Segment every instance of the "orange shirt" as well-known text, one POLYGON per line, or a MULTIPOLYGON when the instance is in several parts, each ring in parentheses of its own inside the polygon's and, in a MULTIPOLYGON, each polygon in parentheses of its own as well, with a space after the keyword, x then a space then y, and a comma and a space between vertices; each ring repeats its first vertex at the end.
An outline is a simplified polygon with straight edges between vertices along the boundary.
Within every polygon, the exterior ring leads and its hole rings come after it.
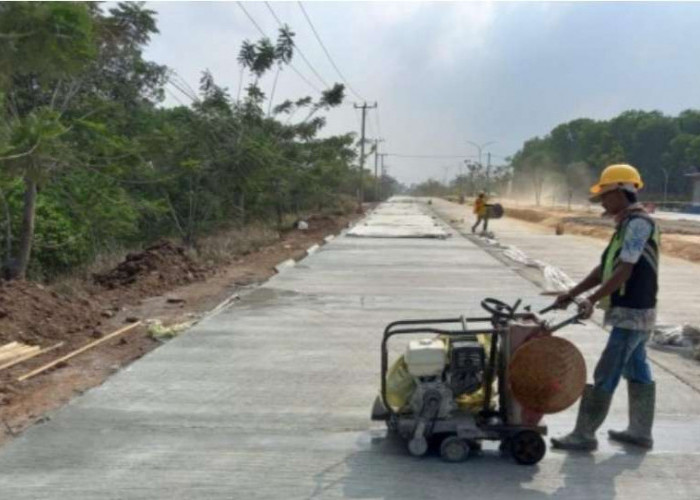
POLYGON ((486 214, 486 202, 485 198, 481 197, 477 197, 474 203, 474 206, 473 213, 477 215, 482 216, 486 214))

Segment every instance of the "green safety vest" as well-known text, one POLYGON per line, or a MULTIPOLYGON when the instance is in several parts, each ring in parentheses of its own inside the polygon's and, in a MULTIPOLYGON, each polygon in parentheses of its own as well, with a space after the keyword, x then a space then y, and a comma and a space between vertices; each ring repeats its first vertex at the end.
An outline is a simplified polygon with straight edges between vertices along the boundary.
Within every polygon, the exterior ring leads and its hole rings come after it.
POLYGON ((633 212, 619 225, 608 246, 603 253, 601 261, 602 275, 602 283, 606 282, 612 275, 619 262, 619 258, 624 240, 627 227, 630 221, 636 218, 643 218, 652 224, 653 228, 652 233, 647 241, 639 261, 634 265, 632 274, 626 283, 618 290, 609 296, 600 300, 599 307, 606 309, 613 307, 625 307, 635 309, 647 309, 656 307, 656 296, 658 289, 658 267, 660 244, 660 232, 658 226, 652 218, 645 214, 633 212))

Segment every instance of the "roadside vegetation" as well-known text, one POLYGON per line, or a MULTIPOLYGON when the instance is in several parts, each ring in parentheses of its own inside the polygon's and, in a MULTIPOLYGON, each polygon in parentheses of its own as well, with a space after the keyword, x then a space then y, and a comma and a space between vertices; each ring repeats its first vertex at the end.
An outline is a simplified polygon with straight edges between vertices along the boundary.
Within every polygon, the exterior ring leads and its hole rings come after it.
POLYGON ((692 195, 692 184, 686 174, 700 172, 700 111, 688 109, 675 116, 669 116, 657 111, 630 110, 608 120, 577 119, 557 126, 547 135, 527 140, 516 154, 506 160, 506 164, 488 168, 472 163, 467 166, 468 171, 446 183, 432 179, 411 188, 415 195, 457 197, 461 193, 472 197, 477 191, 486 189, 502 197, 515 198, 536 205, 565 205, 586 200, 589 187, 607 165, 615 163, 629 163, 638 168, 645 182, 645 187, 641 194, 642 200, 671 205, 688 203, 692 195))
MULTIPOLYGON (((211 236, 255 224, 278 228, 309 212, 344 213, 355 209, 358 175, 355 134, 321 137, 326 112, 344 103, 345 86, 336 83, 317 96, 299 96, 297 100, 275 101, 275 84, 269 91, 261 89, 260 78, 268 72, 284 72, 294 56, 294 33, 284 25, 274 41, 266 38, 244 42, 238 51, 232 46, 232 57, 240 66, 240 82, 235 97, 207 71, 202 72, 198 90, 190 88, 173 70, 143 57, 143 50, 158 31, 154 12, 137 3, 120 3, 106 10, 100 4, 84 2, 1 2, 0 7, 0 258, 4 278, 50 279, 89 265, 103 256, 124 249, 141 248, 165 237, 175 238, 197 253, 202 241, 212 242, 211 236), (176 89, 185 105, 166 108, 161 105, 169 89, 176 89)), ((367 201, 374 201, 371 173, 363 172, 367 201)), ((397 184, 391 179, 383 179, 385 196, 397 184)))
POLYGON ((617 163, 629 163, 638 168, 645 182, 645 188, 642 192, 643 199, 660 202, 667 201, 683 202, 690 199, 692 187, 685 174, 698 172, 700 168, 700 111, 688 109, 675 116, 669 116, 657 111, 631 110, 609 120, 578 119, 557 126, 546 136, 529 139, 512 158, 515 195, 531 191, 536 205, 544 202, 542 196, 545 189, 566 193, 566 197, 585 196, 587 187, 606 165, 617 163))

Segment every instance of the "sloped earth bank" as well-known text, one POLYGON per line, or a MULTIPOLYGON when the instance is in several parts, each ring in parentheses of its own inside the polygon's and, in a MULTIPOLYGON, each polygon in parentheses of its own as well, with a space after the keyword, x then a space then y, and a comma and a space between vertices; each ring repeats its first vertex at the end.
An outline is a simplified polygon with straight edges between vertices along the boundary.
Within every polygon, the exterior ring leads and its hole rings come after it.
MULTIPOLYGON (((588 236, 606 240, 611 237, 613 230, 613 222, 609 219, 585 212, 574 211, 570 212, 553 209, 549 210, 541 207, 529 207, 525 208, 506 206, 505 211, 506 216, 550 227, 559 234, 567 233, 588 236)), ((662 233, 662 253, 694 262, 700 262, 700 223, 688 220, 667 220, 657 219, 662 233)))
POLYGON ((120 328, 132 321, 157 319, 166 325, 184 322, 209 311, 233 295, 265 281, 275 273, 274 266, 287 259, 301 260, 310 246, 323 243, 324 237, 338 233, 360 216, 354 215, 309 218, 309 230, 293 230, 282 234, 276 242, 244 255, 232 256, 229 264, 217 267, 199 265, 178 245, 165 241, 137 253, 129 254, 124 261, 110 271, 94 276, 94 284, 86 287, 90 292, 83 297, 67 297, 47 286, 29 282, 0 282, 0 346, 14 340, 46 348, 64 341, 62 348, 0 372, 0 445, 33 423, 44 421, 48 412, 68 402, 72 397, 100 384, 112 374, 162 344, 149 336, 145 326, 100 345, 42 374, 23 382, 17 382, 18 377, 120 328))

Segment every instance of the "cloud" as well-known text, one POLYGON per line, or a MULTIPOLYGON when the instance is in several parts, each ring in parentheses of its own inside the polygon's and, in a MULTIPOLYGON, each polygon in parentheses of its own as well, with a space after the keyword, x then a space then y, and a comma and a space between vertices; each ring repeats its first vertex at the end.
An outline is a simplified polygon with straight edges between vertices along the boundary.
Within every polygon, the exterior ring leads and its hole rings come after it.
POLYGON ((495 20, 497 5, 491 2, 463 2, 465 3, 448 4, 440 10, 440 24, 437 29, 435 39, 427 42, 431 45, 431 60, 435 66, 453 66, 473 53, 487 49, 490 32, 495 20))
MULTIPOLYGON (((490 3, 410 2, 308 2, 304 5, 332 56, 352 86, 370 102, 378 101, 384 152, 416 154, 472 154, 464 139, 478 142, 497 141, 490 151, 501 156, 513 155, 526 139, 544 134, 563 121, 582 117, 607 118, 628 108, 661 110, 671 114, 700 102, 700 65, 696 64, 700 46, 700 4, 496 2, 490 3)), ((202 70, 209 67, 219 84, 227 86, 235 96, 240 73, 235 59, 243 38, 256 39, 260 36, 235 3, 187 2, 148 4, 159 13, 160 32, 145 55, 174 68, 194 87, 202 70)), ((295 3, 273 2, 274 11, 297 32, 297 44, 328 83, 340 81, 295 3)), ((431 177, 442 179, 445 166, 456 170, 458 160, 417 160, 389 157, 390 172, 405 182, 416 182, 431 177)), ((329 111, 325 135, 359 130, 359 120, 351 105, 358 98, 349 93, 346 106, 329 111)), ((282 73, 275 102, 316 93, 288 68, 282 73)), ((277 26, 262 2, 247 2, 246 7, 269 35, 274 35, 277 26)), ((293 62, 300 71, 320 86, 298 54, 293 62)), ((368 133, 372 138, 380 134, 373 111, 369 113, 368 133)), ((273 74, 261 81, 263 91, 270 91, 273 74)))

